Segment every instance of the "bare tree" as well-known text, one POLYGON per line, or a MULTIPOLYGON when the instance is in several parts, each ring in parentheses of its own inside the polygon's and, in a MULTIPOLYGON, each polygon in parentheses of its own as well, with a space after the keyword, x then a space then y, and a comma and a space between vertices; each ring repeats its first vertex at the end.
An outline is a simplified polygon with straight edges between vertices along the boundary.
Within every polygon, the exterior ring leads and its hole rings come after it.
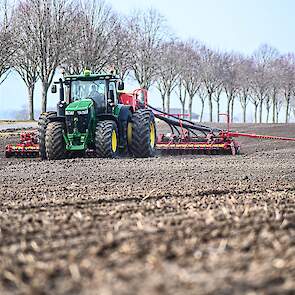
POLYGON ((47 93, 58 66, 65 58, 72 48, 72 28, 74 27, 76 14, 74 12, 74 8, 70 0, 28 0, 19 2, 18 9, 19 24, 20 22, 22 24, 24 33, 21 42, 28 42, 28 40, 33 43, 36 51, 36 60, 38 64, 38 71, 42 84, 42 112, 46 112, 47 102, 47 93))
POLYGON ((177 94, 182 107, 182 114, 185 115, 185 106, 189 95, 189 114, 192 118, 192 107, 193 99, 195 95, 200 87, 201 82, 200 73, 200 66, 199 43, 195 40, 190 40, 185 43, 181 43, 181 47, 180 45, 177 59, 178 57, 179 73, 177 81, 177 94))
POLYGON ((151 9, 144 11, 138 11, 129 17, 128 24, 128 28, 132 37, 131 45, 132 61, 132 68, 134 76, 136 80, 142 88, 149 89, 154 82, 157 75, 157 69, 158 69, 156 53, 166 36, 165 23, 164 19, 155 9, 151 9))
POLYGON ((26 36, 26 32, 24 31, 24 27, 21 23, 17 11, 13 19, 13 23, 15 30, 15 40, 18 44, 18 48, 14 55, 13 60, 13 68, 17 71, 21 78, 24 82, 27 88, 28 94, 28 116, 29 120, 34 120, 34 92, 36 83, 38 79, 38 70, 37 52, 35 47, 32 42, 23 42, 26 36))
POLYGON ((238 66, 238 78, 239 84, 238 93, 237 93, 243 112, 243 122, 246 123, 247 117, 247 105, 248 105, 251 88, 251 82, 253 70, 253 63, 251 59, 247 58, 241 58, 239 63, 238 66))
POLYGON ((11 16, 13 12, 13 8, 8 6, 8 1, 0 1, 0 85, 4 82, 7 77, 9 73, 9 69, 11 68, 11 61, 17 47, 17 45, 14 39, 15 34, 14 33, 14 29, 12 23, 11 16))
POLYGON ((180 77, 182 69, 182 64, 183 66, 181 55, 183 52, 183 44, 175 40, 172 40, 167 42, 163 42, 158 49, 157 54, 158 58, 157 65, 158 63, 157 76, 157 81, 156 86, 159 91, 161 95, 162 100, 163 110, 166 110, 169 114, 170 110, 170 105, 171 95, 173 91, 177 85, 178 78, 180 77), (166 101, 166 106, 164 105, 166 101))
POLYGON ((209 119, 211 123, 213 120, 213 106, 212 102, 213 98, 213 95, 217 89, 219 89, 220 85, 222 84, 221 79, 221 78, 220 55, 217 53, 205 47, 202 47, 200 51, 201 59, 201 67, 202 81, 204 84, 207 91, 208 102, 209 106, 209 119))
MULTIPOLYGON (((274 48, 273 48, 266 44, 261 46, 254 52, 253 57, 255 65, 255 70, 253 74, 253 89, 254 95, 252 99, 257 101, 259 105, 259 122, 262 123, 263 103, 267 96, 267 93, 269 89, 270 83, 270 75, 269 71, 271 64, 278 56, 278 51, 274 48)), ((257 118, 255 115, 255 121, 257 118)), ((256 105, 255 107, 257 112, 256 105)))
POLYGON ((216 110, 217 122, 220 122, 220 101, 221 95, 223 91, 222 85, 219 85, 221 86, 217 87, 215 92, 214 92, 212 97, 213 99, 216 103, 217 108, 216 110))
POLYGON ((201 108, 199 121, 201 122, 203 121, 204 109, 205 103, 208 93, 206 88, 204 84, 205 83, 202 83, 199 88, 197 92, 198 97, 199 97, 201 104, 201 108))
POLYGON ((276 100, 275 113, 276 111, 275 117, 276 115, 276 121, 274 122, 278 123, 279 121, 279 114, 283 105, 283 98, 280 96, 278 96, 278 98, 276 100))
POLYGON ((131 63, 132 56, 131 51, 131 47, 130 45, 132 40, 132 36, 128 30, 125 24, 125 19, 118 17, 117 22, 113 30, 111 30, 112 34, 111 43, 112 43, 111 50, 110 54, 111 62, 115 68, 121 79, 123 80, 127 77, 131 70, 132 62, 131 63))
POLYGON ((183 116, 185 113, 185 107, 187 99, 187 93, 182 76, 180 76, 177 82, 177 88, 176 92, 178 96, 179 100, 181 104, 182 112, 183 116))
POLYGON ((258 112, 259 99, 258 101, 257 96, 254 90, 253 89, 254 87, 252 86, 249 92, 249 99, 252 104, 253 104, 254 108, 254 122, 256 123, 258 122, 257 118, 258 112))
POLYGON ((281 78, 282 88, 285 104, 286 111, 285 114, 285 123, 288 123, 290 114, 290 106, 292 95, 294 95, 295 93, 295 73, 294 75, 295 67, 295 58, 294 54, 287 54, 281 57, 281 62, 282 76, 281 78))
POLYGON ((281 83, 282 79, 282 71, 281 62, 279 58, 277 58, 270 62, 270 66, 268 71, 268 75, 269 83, 268 89, 266 92, 265 104, 266 108, 266 121, 268 124, 270 117, 270 110, 272 106, 272 122, 275 123, 276 121, 276 109, 278 105, 278 100, 282 85, 281 83))
POLYGON ((21 45, 21 49, 18 50, 15 55, 13 64, 15 69, 18 73, 25 84, 27 88, 28 94, 28 116, 29 120, 34 120, 34 92, 36 83, 38 79, 38 70, 37 72, 38 65, 36 61, 37 60, 32 58, 37 55, 34 48, 30 42, 21 45))
POLYGON ((188 110, 191 119, 192 117, 192 110, 193 100, 196 94, 202 83, 201 66, 200 47, 199 43, 194 40, 190 40, 185 46, 183 56, 185 60, 183 63, 184 67, 182 74, 182 78, 184 82, 184 86, 188 95, 189 100, 188 103, 188 110))
POLYGON ((107 67, 115 67, 115 63, 119 64, 123 58, 121 43, 129 40, 125 40, 126 35, 121 26, 119 25, 117 16, 113 11, 110 5, 108 5, 102 0, 92 0, 88 1, 80 1, 75 13, 76 15, 76 20, 75 24, 71 30, 72 37, 72 48, 66 57, 63 66, 68 73, 73 74, 80 74, 85 68, 90 69, 95 72, 98 72, 107 67), (117 32, 123 39, 117 44, 120 39, 114 37, 117 32))
POLYGON ((223 63, 222 61, 223 67, 222 80, 222 84, 227 97, 227 114, 230 115, 231 121, 233 121, 234 111, 234 100, 239 88, 239 82, 240 84, 238 73, 238 66, 240 58, 240 57, 232 53, 232 54, 225 53, 222 57, 223 63))
POLYGON ((156 81, 156 85, 155 86, 160 93, 161 97, 162 105, 162 109, 165 113, 166 109, 166 92, 167 94, 166 88, 163 82, 159 77, 156 81))

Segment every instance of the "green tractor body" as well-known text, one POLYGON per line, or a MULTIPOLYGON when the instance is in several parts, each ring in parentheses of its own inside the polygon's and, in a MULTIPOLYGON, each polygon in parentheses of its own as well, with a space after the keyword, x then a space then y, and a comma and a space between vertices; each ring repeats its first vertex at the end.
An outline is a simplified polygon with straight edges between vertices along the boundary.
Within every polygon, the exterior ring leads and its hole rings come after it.
POLYGON ((91 99, 81 99, 83 100, 73 102, 68 105, 65 110, 66 124, 66 129, 64 133, 64 138, 66 145, 66 151, 83 151, 87 149, 93 139, 93 135, 95 131, 96 123, 96 114, 94 104, 91 99))
POLYGON ((53 93, 57 93, 57 83, 59 86, 60 99, 57 108, 57 112, 42 113, 39 120, 39 134, 40 154, 42 159, 60 159, 70 155, 79 154, 83 154, 88 150, 93 150, 98 157, 107 157, 112 158, 117 156, 121 153, 128 153, 137 157, 146 157, 153 156, 155 151, 155 139, 156 133, 153 113, 142 105, 137 103, 137 98, 131 96, 131 101, 122 100, 120 91, 124 89, 124 84, 120 79, 113 75, 103 75, 91 74, 87 71, 82 75, 76 75, 66 76, 54 84, 52 88, 53 93))

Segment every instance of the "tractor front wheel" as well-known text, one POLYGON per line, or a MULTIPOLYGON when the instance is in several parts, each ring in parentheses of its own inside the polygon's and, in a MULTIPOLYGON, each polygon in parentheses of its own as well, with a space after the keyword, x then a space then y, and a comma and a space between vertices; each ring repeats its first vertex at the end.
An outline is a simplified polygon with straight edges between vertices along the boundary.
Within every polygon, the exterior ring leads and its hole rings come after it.
POLYGON ((64 124, 61 122, 50 122, 47 127, 46 130, 45 144, 46 148, 46 153, 47 159, 52 160, 56 160, 63 159, 65 156, 66 151, 65 146, 65 141, 63 136, 64 124))
POLYGON ((156 142, 157 138, 156 133, 156 128, 154 116, 153 112, 149 110, 145 109, 138 109, 132 116, 131 121, 128 125, 128 144, 130 152, 136 157, 140 158, 151 157, 155 155, 156 147, 156 142))
POLYGON ((101 158, 113 158, 117 157, 118 153, 119 143, 118 131, 116 122, 110 120, 106 120, 104 121, 100 121, 97 123, 95 137, 95 143, 96 155, 101 158))
POLYGON ((45 160, 47 158, 46 153, 45 139, 47 126, 50 123, 49 118, 56 117, 58 113, 54 112, 45 112, 40 115, 38 122, 38 137, 40 156, 42 160, 45 160))

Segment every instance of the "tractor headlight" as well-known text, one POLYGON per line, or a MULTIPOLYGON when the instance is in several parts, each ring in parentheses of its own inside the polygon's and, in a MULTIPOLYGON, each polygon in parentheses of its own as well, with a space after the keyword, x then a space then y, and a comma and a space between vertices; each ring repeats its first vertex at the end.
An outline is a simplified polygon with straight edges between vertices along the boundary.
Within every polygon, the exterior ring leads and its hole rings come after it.
POLYGON ((68 115, 74 115, 74 111, 66 111, 65 114, 68 115))
POLYGON ((88 113, 88 109, 80 111, 77 111, 78 115, 87 115, 88 113))

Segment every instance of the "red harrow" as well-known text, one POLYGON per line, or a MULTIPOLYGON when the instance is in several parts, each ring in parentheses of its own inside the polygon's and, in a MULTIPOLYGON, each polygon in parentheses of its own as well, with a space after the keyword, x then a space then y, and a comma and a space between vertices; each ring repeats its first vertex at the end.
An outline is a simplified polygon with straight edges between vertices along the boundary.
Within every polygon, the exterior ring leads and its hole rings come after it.
POLYGON ((22 132, 20 135, 20 142, 17 144, 10 144, 6 145, 5 152, 5 156, 8 158, 13 156, 20 157, 39 157, 39 146, 36 133, 32 131, 30 132, 22 132))

